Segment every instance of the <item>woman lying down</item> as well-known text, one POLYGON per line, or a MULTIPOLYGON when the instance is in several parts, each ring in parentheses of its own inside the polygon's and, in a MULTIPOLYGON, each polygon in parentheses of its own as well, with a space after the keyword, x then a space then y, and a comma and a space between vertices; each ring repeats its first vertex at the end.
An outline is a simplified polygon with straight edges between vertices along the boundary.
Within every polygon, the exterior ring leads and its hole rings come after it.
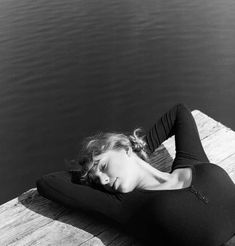
POLYGON ((143 241, 145 245, 217 246, 225 244, 235 233, 235 185, 227 173, 220 167, 209 162, 201 143, 196 124, 190 110, 183 104, 177 104, 163 115, 144 136, 140 136, 137 128, 131 136, 115 133, 101 133, 86 139, 77 163, 77 169, 70 172, 63 171, 46 175, 37 181, 37 187, 40 194, 47 198, 75 209, 96 212, 115 220, 131 234, 143 241), (149 155, 164 141, 175 134, 176 155, 170 172, 163 172, 149 165, 149 155))

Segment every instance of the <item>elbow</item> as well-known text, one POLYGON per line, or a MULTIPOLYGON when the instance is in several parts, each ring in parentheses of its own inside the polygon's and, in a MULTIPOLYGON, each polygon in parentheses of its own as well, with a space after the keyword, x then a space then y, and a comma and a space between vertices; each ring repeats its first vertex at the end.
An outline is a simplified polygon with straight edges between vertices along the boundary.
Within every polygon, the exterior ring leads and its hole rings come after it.
POLYGON ((178 103, 175 105, 177 108, 177 110, 181 110, 179 111, 184 110, 192 112, 191 111, 191 110, 187 104, 185 103, 178 103))
POLYGON ((176 105, 177 108, 188 108, 187 104, 182 102, 178 103, 176 105))
POLYGON ((44 177, 42 177, 36 181, 36 185, 38 193, 42 196, 46 198, 48 198, 47 192, 48 188, 49 188, 47 183, 44 177))

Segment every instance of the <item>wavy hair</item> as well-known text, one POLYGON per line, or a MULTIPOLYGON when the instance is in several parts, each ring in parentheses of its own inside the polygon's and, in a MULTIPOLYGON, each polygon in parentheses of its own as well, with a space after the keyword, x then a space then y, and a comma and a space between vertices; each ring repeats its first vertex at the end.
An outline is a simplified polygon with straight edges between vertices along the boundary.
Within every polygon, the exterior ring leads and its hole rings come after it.
POLYGON ((119 150, 123 149, 127 151, 131 148, 133 152, 134 152, 142 159, 149 162, 149 155, 147 145, 144 139, 145 136, 140 134, 144 131, 140 128, 138 128, 133 131, 132 135, 126 135, 122 133, 110 132, 105 133, 101 132, 94 135, 86 138, 82 143, 82 147, 77 160, 70 161, 73 167, 70 171, 72 172, 72 181, 76 183, 83 184, 92 184, 94 180, 90 172, 94 165, 93 158, 98 155, 104 153, 109 150, 119 150))

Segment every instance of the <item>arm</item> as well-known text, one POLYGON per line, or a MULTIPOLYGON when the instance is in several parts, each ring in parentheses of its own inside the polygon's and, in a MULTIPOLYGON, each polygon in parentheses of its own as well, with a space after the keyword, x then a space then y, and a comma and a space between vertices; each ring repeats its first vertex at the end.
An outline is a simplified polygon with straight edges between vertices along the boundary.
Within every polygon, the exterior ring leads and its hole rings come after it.
POLYGON ((58 172, 46 175, 41 178, 37 181, 37 187, 38 191, 42 196, 71 208, 80 209, 90 212, 97 212, 106 216, 122 224, 126 223, 129 218, 129 214, 123 210, 123 201, 125 200, 121 194, 112 194, 94 189, 88 186, 75 184, 71 182, 71 177, 69 173, 64 171, 65 172, 58 172))
POLYGON ((171 136, 175 135, 176 151, 176 158, 181 158, 194 159, 205 162, 209 162, 209 161, 203 149, 199 135, 195 121, 188 107, 183 104, 178 104, 174 106, 161 117, 146 134, 146 141, 151 152, 151 153, 163 142, 171 136))

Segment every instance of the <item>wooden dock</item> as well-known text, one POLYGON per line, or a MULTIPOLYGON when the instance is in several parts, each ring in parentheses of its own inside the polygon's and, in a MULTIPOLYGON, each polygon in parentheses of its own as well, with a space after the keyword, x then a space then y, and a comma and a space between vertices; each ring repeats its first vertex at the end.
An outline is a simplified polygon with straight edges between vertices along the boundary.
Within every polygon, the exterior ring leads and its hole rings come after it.
MULTIPOLYGON (((101 246, 105 245, 112 246, 136 246, 141 244, 122 232, 117 226, 109 221, 103 221, 97 218, 95 219, 85 214, 78 211, 73 211, 40 196, 34 188, 24 193, 18 197, 0 206, 0 246, 11 245, 64 245, 101 246)), ((196 121, 203 146, 211 162, 217 164, 226 170, 235 183, 235 132, 197 110, 192 112, 196 121)), ((174 136, 163 143, 154 153, 151 159, 152 165, 163 171, 169 171, 175 155, 175 151, 174 136)), ((225 244, 227 246, 235 246, 235 235, 230 241, 225 244)))

